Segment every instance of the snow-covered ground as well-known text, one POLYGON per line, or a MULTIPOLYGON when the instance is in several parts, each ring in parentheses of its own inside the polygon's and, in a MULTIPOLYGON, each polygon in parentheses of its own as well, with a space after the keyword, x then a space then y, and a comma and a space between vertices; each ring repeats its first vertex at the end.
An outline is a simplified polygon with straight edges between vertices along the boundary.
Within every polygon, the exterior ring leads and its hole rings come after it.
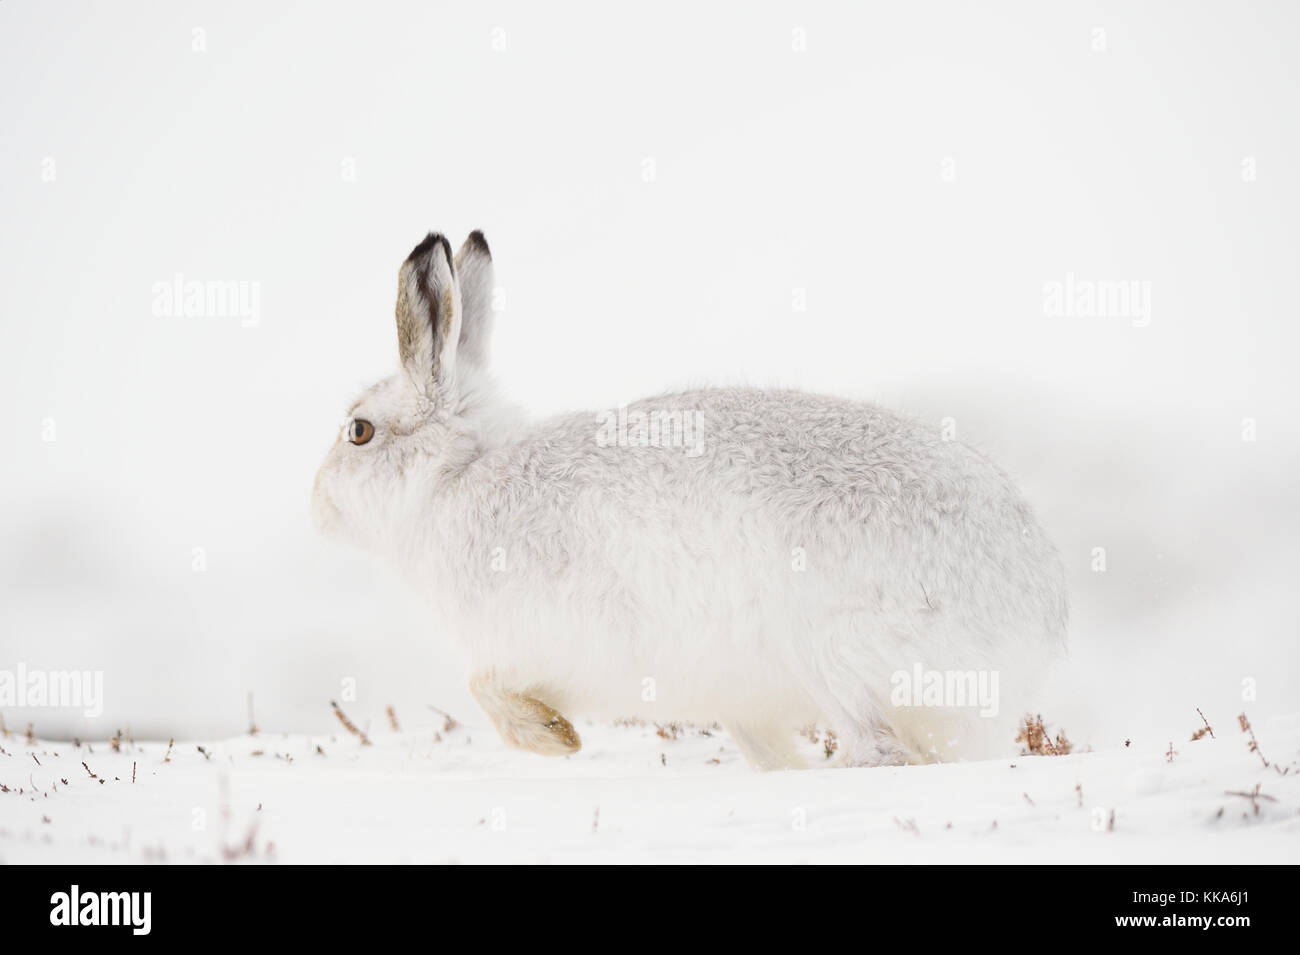
MULTIPOLYGON (((689 729, 670 739, 651 726, 582 726, 586 747, 574 757, 553 760, 507 751, 489 728, 441 723, 372 731, 369 746, 347 732, 318 736, 260 734, 201 744, 144 742, 53 743, 9 733, 0 759, 0 862, 17 863, 222 862, 1031 862, 1294 863, 1300 860, 1300 715, 1253 727, 1268 767, 1250 749, 1233 713, 1211 716, 1217 738, 1188 739, 1199 723, 1194 711, 1170 761, 1169 741, 1139 740, 1113 750, 898 768, 752 773, 724 733, 689 729)), ((808 757, 823 761, 824 742, 805 741, 808 757)))

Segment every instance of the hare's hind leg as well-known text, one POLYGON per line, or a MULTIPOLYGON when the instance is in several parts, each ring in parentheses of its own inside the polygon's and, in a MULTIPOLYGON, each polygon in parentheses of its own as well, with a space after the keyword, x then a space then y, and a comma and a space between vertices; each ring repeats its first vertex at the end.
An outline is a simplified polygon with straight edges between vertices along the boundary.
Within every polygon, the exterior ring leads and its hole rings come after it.
POLYGON ((737 745, 746 761, 753 768, 762 771, 806 768, 806 764, 795 749, 792 730, 776 726, 762 726, 728 724, 724 727, 737 745))
POLYGON ((842 767, 900 766, 921 761, 894 732, 881 707, 850 679, 827 682, 815 689, 813 695, 836 734, 839 755, 834 765, 842 767))
POLYGON ((835 765, 842 767, 863 767, 900 766, 922 762, 899 738, 877 709, 866 701, 852 700, 847 704, 832 697, 826 704, 827 716, 837 734, 839 755, 835 765))
POLYGON ((551 706, 531 696, 505 687, 490 674, 480 673, 471 678, 470 690, 493 723, 501 737, 508 745, 542 755, 568 755, 581 749, 580 737, 570 722, 551 706))
POLYGON ((841 754, 836 765, 843 767, 865 767, 900 766, 919 761, 886 727, 855 727, 851 733, 841 734, 840 745, 841 754))

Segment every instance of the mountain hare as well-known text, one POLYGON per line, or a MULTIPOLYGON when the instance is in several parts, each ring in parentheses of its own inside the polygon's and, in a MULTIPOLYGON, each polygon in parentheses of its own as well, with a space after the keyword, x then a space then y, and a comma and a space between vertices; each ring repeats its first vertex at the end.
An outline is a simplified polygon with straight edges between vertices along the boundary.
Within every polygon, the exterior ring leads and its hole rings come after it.
POLYGON ((927 425, 863 403, 790 391, 726 388, 664 394, 603 414, 577 413, 529 424, 495 395, 488 373, 493 291, 492 261, 484 236, 474 231, 455 255, 443 235, 429 234, 400 267, 396 308, 400 369, 361 395, 315 480, 312 514, 322 530, 388 557, 428 599, 469 658, 471 690, 507 744, 535 753, 561 756, 579 751, 581 739, 568 717, 630 717, 723 724, 751 765, 765 769, 800 766, 794 729, 821 721, 833 729, 824 746, 844 766, 903 764, 968 754, 987 726, 1001 727, 988 741, 1010 747, 1005 719, 1065 644, 1067 605, 1064 575, 1057 554, 1011 480, 979 454, 927 425))

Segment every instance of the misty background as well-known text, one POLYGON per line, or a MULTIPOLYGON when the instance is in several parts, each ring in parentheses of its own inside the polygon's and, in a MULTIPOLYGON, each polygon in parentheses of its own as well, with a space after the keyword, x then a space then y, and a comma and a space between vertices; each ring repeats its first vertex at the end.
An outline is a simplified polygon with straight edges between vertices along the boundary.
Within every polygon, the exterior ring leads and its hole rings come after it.
POLYGON ((0 487, 0 668, 104 670, 105 712, 4 709, 11 730, 32 721, 41 735, 196 737, 244 732, 250 692, 263 731, 321 731, 335 726, 328 702, 355 680, 351 715, 364 726, 392 703, 407 724, 431 718, 426 703, 478 721, 453 644, 388 566, 316 535, 307 512, 311 481, 354 393, 395 368, 393 309, 398 264, 427 230, 487 233, 501 286, 493 361, 504 391, 536 414, 607 408, 666 389, 708 383, 792 386, 870 400, 946 424, 1015 475, 1060 547, 1072 577, 1072 660, 1056 677, 1043 714, 1082 745, 1191 733, 1198 705, 1216 722, 1297 711, 1300 677, 1296 603, 1300 405, 1296 388, 1300 14, 1288 3, 1002 4, 663 4, 619 10, 594 4, 309 3, 10 2, 0 5, 0 388, 9 423, 0 487), (257 289, 258 316, 158 314, 155 286, 176 277, 257 289), (1149 296, 1134 314, 1052 314, 1047 288, 1064 283, 1134 283, 1149 296))

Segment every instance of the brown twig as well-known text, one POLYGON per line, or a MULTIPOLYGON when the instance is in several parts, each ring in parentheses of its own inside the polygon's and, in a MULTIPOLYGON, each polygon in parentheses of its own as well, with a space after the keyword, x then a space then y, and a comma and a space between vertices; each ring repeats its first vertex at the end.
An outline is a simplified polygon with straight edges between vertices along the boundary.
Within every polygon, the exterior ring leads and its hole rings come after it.
POLYGON ((656 723, 656 735, 663 739, 672 740, 676 740, 681 736, 683 729, 682 725, 677 722, 670 722, 666 724, 656 723))
POLYGON ((1270 763, 1264 756, 1258 745, 1255 735, 1245 713, 1244 712, 1239 715, 1239 724, 1243 732, 1247 733, 1250 737, 1248 747, 1250 751, 1257 754, 1261 760, 1265 768, 1269 767, 1270 763))
POLYGON ((1212 739, 1216 738, 1210 725, 1199 707, 1195 709, 1203 722, 1204 726, 1196 730, 1191 737, 1191 741, 1196 741, 1207 735, 1212 739))
POLYGON ((909 818, 900 820, 896 815, 893 819, 894 823, 901 829, 919 837, 920 833, 916 822, 914 818, 909 818))
POLYGON ((259 826, 259 822, 255 821, 249 826, 242 844, 230 845, 222 844, 221 849, 222 858, 227 862, 231 862, 243 857, 256 857, 256 838, 259 826))
POLYGON ((442 732, 449 732, 459 726, 458 721, 448 713, 428 703, 430 709, 444 718, 444 724, 442 732))
POLYGON ((364 732, 357 728, 341 709, 336 702, 330 700, 330 704, 341 724, 353 735, 359 737, 362 745, 371 745, 371 742, 364 732))
POLYGON ((1260 809, 1259 800, 1263 799, 1272 802, 1279 801, 1274 797, 1261 792, 1261 784, 1256 783, 1254 789, 1248 792, 1230 791, 1225 791, 1225 795, 1236 796, 1249 799, 1251 801, 1254 815, 1259 815, 1260 809))
POLYGON ((1070 754, 1073 746, 1063 731, 1058 732, 1054 741, 1048 732, 1041 716, 1033 716, 1026 714, 1022 719, 1015 742, 1024 744, 1022 755, 1034 754, 1038 755, 1057 756, 1070 754))

